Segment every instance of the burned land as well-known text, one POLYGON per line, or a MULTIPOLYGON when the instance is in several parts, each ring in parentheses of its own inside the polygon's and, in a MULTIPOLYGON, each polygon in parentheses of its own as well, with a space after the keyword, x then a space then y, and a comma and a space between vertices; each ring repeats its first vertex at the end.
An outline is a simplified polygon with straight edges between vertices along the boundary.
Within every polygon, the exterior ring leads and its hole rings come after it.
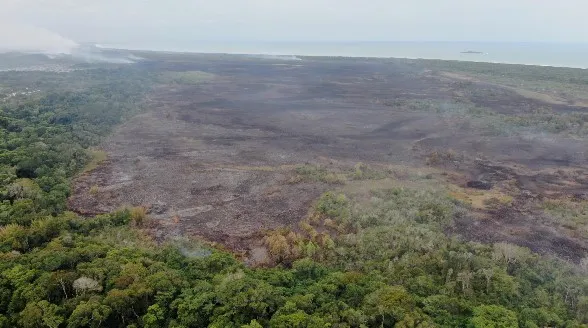
POLYGON ((268 232, 285 227, 296 231, 309 216, 316 200, 327 191, 342 192, 359 204, 369 201, 375 191, 423 183, 439 189, 465 210, 444 232, 467 239, 486 243, 507 242, 576 262, 588 255, 588 118, 586 74, 565 81, 566 69, 544 69, 554 76, 533 75, 536 68, 494 64, 506 73, 490 75, 484 64, 382 59, 301 57, 297 59, 222 55, 169 55, 142 53, 146 61, 136 64, 157 73, 157 84, 147 95, 141 112, 119 125, 100 147, 106 154, 106 160, 77 178, 68 205, 78 213, 89 215, 109 212, 124 206, 143 206, 149 214, 151 234, 161 240, 178 237, 194 237, 220 244, 242 255, 252 263, 262 263, 266 257, 265 240, 268 232))

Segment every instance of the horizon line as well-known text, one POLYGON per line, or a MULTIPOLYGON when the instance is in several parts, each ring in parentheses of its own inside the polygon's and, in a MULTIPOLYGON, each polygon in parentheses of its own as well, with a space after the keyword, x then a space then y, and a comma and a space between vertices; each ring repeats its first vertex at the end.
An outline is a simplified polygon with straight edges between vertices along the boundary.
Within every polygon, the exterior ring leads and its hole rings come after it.
MULTIPOLYGON (((256 40, 252 39, 242 40, 227 40, 229 39, 216 40, 194 39, 196 40, 175 40, 182 42, 201 42, 224 43, 228 42, 243 43, 471 43, 494 44, 563 44, 588 45, 588 41, 555 41, 551 40, 545 41, 483 41, 461 40, 456 41, 442 40, 256 40)), ((108 42, 86 41, 76 41, 77 43, 104 44, 129 44, 122 42, 108 42)))

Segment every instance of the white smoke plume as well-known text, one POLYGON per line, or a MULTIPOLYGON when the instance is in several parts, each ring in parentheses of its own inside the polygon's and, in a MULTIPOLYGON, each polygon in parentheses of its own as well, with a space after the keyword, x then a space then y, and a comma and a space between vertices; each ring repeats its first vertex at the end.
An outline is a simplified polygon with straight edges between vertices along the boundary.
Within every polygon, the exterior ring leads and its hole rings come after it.
POLYGON ((61 54, 71 54, 74 49, 78 47, 77 43, 60 35, 45 29, 37 27, 6 21, 0 20, 0 52, 10 52, 14 51, 32 53, 41 53, 50 55, 61 54))
POLYGON ((22 24, 4 21, 0 20, 0 53, 15 52, 34 54, 42 54, 46 55, 51 59, 61 58, 66 57, 78 61, 89 63, 103 63, 126 64, 134 63, 142 59, 127 53, 120 52, 113 52, 112 50, 99 48, 92 44, 79 44, 74 41, 46 29, 22 24))

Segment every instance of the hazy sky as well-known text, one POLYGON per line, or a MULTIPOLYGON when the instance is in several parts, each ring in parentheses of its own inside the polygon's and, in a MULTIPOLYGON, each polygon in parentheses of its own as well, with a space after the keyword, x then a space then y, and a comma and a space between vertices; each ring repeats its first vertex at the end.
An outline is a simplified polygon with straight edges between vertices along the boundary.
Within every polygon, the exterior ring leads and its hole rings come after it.
POLYGON ((15 23, 50 30, 77 41, 130 44, 152 41, 183 42, 191 40, 224 40, 289 41, 354 40, 477 41, 537 41, 588 42, 588 1, 583 0, 333 0, 104 0, 0 0, 0 42, 5 44, 21 36, 31 39, 31 28, 25 33, 14 27, 15 23))

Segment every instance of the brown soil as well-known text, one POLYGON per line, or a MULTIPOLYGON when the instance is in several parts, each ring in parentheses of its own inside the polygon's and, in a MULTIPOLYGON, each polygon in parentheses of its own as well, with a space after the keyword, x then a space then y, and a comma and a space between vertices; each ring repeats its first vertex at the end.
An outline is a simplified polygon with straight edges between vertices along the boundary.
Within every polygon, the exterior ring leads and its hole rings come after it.
POLYGON ((568 197, 588 191, 585 143, 581 140, 546 134, 506 136, 489 134, 465 118, 446 117, 435 112, 410 110, 403 101, 430 99, 440 103, 455 101, 456 95, 465 95, 473 103, 503 114, 535 107, 551 107, 556 111, 568 105, 558 102, 547 102, 495 85, 484 85, 478 89, 494 97, 465 92, 464 88, 477 88, 446 77, 431 76, 425 69, 404 62, 355 59, 305 59, 301 61, 255 60, 250 58, 194 56, 189 60, 155 61, 147 68, 157 70, 199 70, 214 74, 216 78, 203 84, 159 86, 149 96, 149 109, 120 126, 102 146, 110 156, 101 166, 77 179, 69 207, 85 215, 107 212, 125 205, 148 206, 157 227, 155 234, 160 238, 179 235, 204 237, 255 257, 260 257, 259 236, 264 230, 296 225, 306 214, 311 204, 321 193, 335 187, 321 182, 290 183, 294 166, 306 163, 319 164, 336 169, 352 168, 358 162, 419 168, 428 164, 448 172, 446 180, 464 188, 469 180, 487 180, 515 200, 507 206, 478 209, 479 214, 461 219, 452 231, 470 239, 486 242, 503 240, 530 247, 535 250, 577 260, 588 253, 588 243, 549 220, 537 223, 536 203, 545 197, 568 197), (432 153, 449 151, 453 154, 428 163, 432 153))

